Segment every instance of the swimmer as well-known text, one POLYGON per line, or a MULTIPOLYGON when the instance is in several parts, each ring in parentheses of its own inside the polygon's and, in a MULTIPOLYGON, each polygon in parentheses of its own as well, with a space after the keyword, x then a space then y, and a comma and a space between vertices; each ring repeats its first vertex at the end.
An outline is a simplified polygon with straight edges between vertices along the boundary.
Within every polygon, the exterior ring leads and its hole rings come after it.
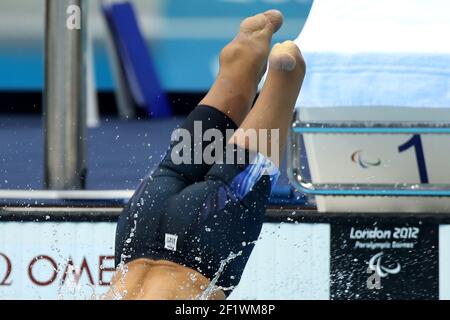
MULTIPOLYGON (((221 52, 219 73, 209 92, 180 126, 193 135, 196 122, 201 122, 203 134, 209 129, 218 129, 225 138, 227 129, 234 129, 231 139, 224 141, 224 149, 233 151, 234 156, 244 155, 243 161, 218 161, 209 164, 202 159, 200 163, 174 164, 173 154, 181 154, 174 141, 155 171, 145 178, 128 203, 118 221, 115 248, 116 271, 106 299, 225 299, 238 284, 255 243, 259 236, 272 187, 277 179, 279 162, 271 162, 268 152, 249 142, 246 130, 279 129, 279 138, 271 142, 278 144, 277 152, 281 155, 285 145, 295 103, 299 93, 305 73, 305 64, 300 51, 293 41, 275 45, 270 52, 272 35, 279 30, 283 22, 283 16, 279 11, 271 10, 243 20, 239 33, 221 52), (269 68, 264 86, 256 102, 257 87, 266 70, 268 62, 269 68)), ((194 141, 189 143, 192 159, 196 158, 194 141)), ((201 156, 207 146, 207 142, 201 142, 201 156)))

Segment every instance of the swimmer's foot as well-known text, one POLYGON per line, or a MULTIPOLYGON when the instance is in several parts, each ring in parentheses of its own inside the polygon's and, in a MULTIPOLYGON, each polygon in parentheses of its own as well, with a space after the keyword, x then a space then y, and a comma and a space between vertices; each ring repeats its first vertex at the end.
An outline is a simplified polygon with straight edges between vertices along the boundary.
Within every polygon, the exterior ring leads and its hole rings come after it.
POLYGON ((255 81, 257 85, 261 79, 266 69, 268 56, 270 51, 271 42, 273 34, 281 28, 283 21, 283 17, 280 11, 274 10, 270 10, 266 12, 246 19, 240 24, 240 31, 237 35, 221 52, 221 65, 223 70, 234 64, 245 65, 244 67, 250 75, 256 75, 255 81))
MULTIPOLYGON (((274 150, 272 144, 277 142, 279 149, 279 153, 275 158, 273 154, 269 155, 276 164, 279 164, 286 139, 288 129, 291 123, 293 112, 305 74, 306 65, 299 49, 295 43, 291 41, 287 41, 283 43, 275 45, 270 54, 269 61, 269 68, 266 80, 263 88, 254 106, 241 125, 241 129, 256 129, 279 130, 278 139, 266 139, 271 146, 266 150, 274 150)), ((234 136, 239 146, 248 148, 245 134, 240 133, 234 136)))
MULTIPOLYGON (((284 77, 291 75, 291 74, 287 72, 295 71, 296 67, 299 67, 299 62, 301 67, 302 67, 303 61, 298 62, 299 58, 301 58, 299 49, 293 41, 287 41, 282 44, 278 43, 274 46, 271 52, 269 59, 270 66, 270 70, 279 71, 285 71, 284 77)), ((298 68, 300 72, 301 68, 298 68)))
POLYGON ((236 37, 227 45, 222 50, 220 56, 220 66, 219 73, 215 82, 208 94, 200 103, 213 106, 227 114, 239 125, 245 117, 250 109, 256 95, 258 85, 265 72, 273 34, 279 30, 283 22, 283 16, 278 10, 271 10, 248 18, 243 21, 240 26, 240 30, 236 37))

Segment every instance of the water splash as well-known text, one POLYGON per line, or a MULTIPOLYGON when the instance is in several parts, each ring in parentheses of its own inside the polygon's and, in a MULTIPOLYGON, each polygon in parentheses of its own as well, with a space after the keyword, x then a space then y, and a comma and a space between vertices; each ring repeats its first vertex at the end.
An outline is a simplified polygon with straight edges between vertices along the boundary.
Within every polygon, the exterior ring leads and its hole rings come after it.
MULTIPOLYGON (((123 290, 119 293, 113 285, 112 288, 113 300, 121 300, 128 294, 128 290, 126 288, 125 278, 129 270, 127 264, 125 263, 126 259, 132 257, 125 254, 134 237, 137 229, 137 221, 139 216, 138 212, 140 212, 141 207, 143 207, 145 203, 143 197, 141 197, 136 205, 138 209, 133 215, 133 227, 131 228, 129 236, 126 240, 120 256, 120 262, 115 271, 120 273, 120 284, 123 290)), ((148 179, 153 180, 152 175, 150 175, 148 179)))
POLYGON ((216 285, 225 267, 228 263, 236 258, 242 254, 242 251, 238 251, 240 252, 236 253, 231 252, 227 258, 223 260, 221 260, 219 268, 214 277, 211 281, 207 288, 204 290, 202 294, 201 293, 197 299, 198 300, 209 300, 209 299, 213 294, 219 290, 227 291, 235 289, 234 288, 234 286, 225 288, 220 286, 216 285))
POLYGON ((121 292, 117 292, 114 285, 113 288, 113 300, 121 300, 128 294, 128 290, 126 288, 125 278, 129 270, 127 265, 125 262, 127 258, 130 258, 130 256, 125 254, 126 250, 132 241, 136 231, 137 227, 137 221, 138 215, 136 212, 133 216, 134 220, 133 221, 133 226, 130 231, 130 235, 125 242, 120 258, 120 262, 117 268, 116 272, 120 272, 120 284, 123 289, 121 292))
POLYGON ((62 278, 58 289, 58 300, 97 300, 101 299, 101 295, 97 294, 95 285, 89 283, 83 285, 80 283, 81 273, 81 268, 75 267, 73 265, 69 265, 66 274, 64 278, 62 278), (88 290, 91 291, 89 295, 88 290))

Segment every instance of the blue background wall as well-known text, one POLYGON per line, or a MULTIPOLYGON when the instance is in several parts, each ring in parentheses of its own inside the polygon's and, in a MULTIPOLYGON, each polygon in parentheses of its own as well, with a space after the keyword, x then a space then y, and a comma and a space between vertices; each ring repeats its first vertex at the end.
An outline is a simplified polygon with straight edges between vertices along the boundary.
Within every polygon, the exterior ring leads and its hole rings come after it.
MULTIPOLYGON (((245 17, 272 8, 280 9, 286 16, 286 24, 274 41, 279 41, 295 38, 300 31, 309 12, 312 0, 166 0, 161 2, 158 14, 158 18, 165 22, 163 31, 160 36, 148 39, 164 89, 171 91, 205 91, 212 82, 218 54, 221 49, 238 29, 239 21, 245 17), (178 29, 172 27, 175 23, 178 27, 183 24, 192 34, 191 38, 185 34, 179 37, 177 35, 178 29)), ((41 90, 43 82, 43 39, 30 39, 22 40, 20 34, 12 33, 8 40, 0 40, 0 90, 41 90)), ((102 34, 96 35, 95 48, 95 57, 96 79, 97 85, 100 90, 112 90, 114 86, 102 34)), ((148 19, 146 10, 142 10, 138 10, 141 21, 148 19)), ((93 19, 101 19, 99 15, 93 19)))

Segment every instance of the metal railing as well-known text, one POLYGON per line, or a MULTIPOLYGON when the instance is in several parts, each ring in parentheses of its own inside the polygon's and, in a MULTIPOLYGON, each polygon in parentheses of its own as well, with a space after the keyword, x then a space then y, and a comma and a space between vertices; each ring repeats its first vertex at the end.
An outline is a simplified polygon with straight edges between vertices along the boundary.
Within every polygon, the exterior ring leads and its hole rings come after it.
POLYGON ((295 188, 299 191, 309 195, 334 196, 409 196, 432 197, 450 197, 450 184, 411 184, 407 183, 385 184, 337 183, 314 183, 306 179, 303 174, 303 169, 305 165, 302 160, 302 135, 307 134, 450 134, 450 125, 446 123, 414 123, 410 122, 400 123, 364 122, 355 121, 343 123, 341 122, 305 122, 301 121, 298 111, 294 118, 289 138, 288 159, 288 175, 291 182, 295 188))

